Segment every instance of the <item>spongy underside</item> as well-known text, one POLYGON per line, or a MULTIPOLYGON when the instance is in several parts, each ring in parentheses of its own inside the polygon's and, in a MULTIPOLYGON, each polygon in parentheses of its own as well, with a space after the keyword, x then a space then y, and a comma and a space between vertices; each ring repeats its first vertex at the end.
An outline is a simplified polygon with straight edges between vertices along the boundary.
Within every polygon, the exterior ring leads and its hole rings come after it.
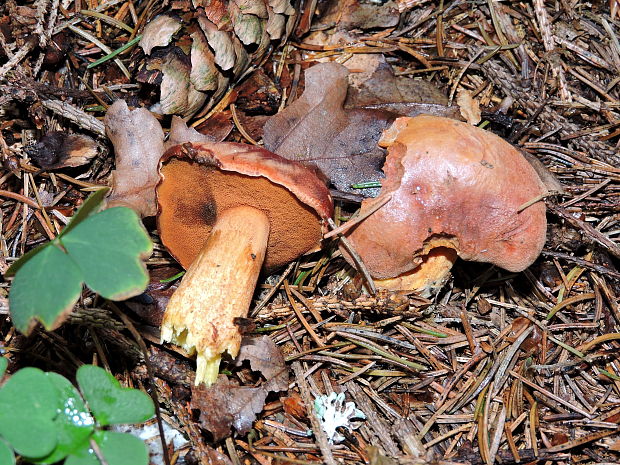
POLYGON ((317 247, 321 239, 321 229, 319 217, 307 206, 294 197, 287 189, 264 178, 247 176, 199 165, 193 162, 176 159, 172 159, 160 169, 164 180, 158 187, 158 199, 160 206, 158 225, 162 241, 176 259, 187 269, 204 244, 220 212, 228 208, 243 205, 252 206, 264 212, 270 220, 271 226, 265 261, 265 269, 272 270, 294 260, 304 253, 317 247))

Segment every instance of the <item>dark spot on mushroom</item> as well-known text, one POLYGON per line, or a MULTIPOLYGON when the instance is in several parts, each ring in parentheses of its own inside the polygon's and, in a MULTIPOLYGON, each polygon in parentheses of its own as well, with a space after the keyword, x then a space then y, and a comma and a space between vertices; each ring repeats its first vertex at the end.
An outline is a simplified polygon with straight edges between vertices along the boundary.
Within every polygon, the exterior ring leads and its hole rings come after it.
POLYGON ((216 205, 212 203, 206 203, 201 206, 201 218, 206 225, 212 226, 215 224, 217 213, 216 209, 216 205))
POLYGON ((484 160, 483 160, 479 163, 483 166, 490 169, 494 169, 494 165, 484 160))
POLYGON ((257 256, 255 255, 257 254, 252 253, 251 256, 252 260, 255 260, 257 256))

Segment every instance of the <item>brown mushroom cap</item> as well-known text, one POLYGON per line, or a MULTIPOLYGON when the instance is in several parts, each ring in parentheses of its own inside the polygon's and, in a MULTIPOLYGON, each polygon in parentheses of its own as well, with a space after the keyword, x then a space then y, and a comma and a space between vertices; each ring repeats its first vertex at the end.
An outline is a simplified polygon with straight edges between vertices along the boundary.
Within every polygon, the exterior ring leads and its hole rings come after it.
MULTIPOLYGON (((545 241, 546 221, 544 202, 538 202, 518 212, 519 207, 546 192, 540 178, 522 155, 512 146, 494 134, 455 120, 424 115, 412 118, 399 118, 384 134, 381 143, 390 148, 383 170, 386 177, 379 197, 392 196, 390 201, 348 232, 347 236, 374 278, 385 279, 400 275, 417 267, 421 258, 434 248, 443 246, 455 249, 462 259, 490 263, 510 271, 523 271, 539 256, 545 241)), ((362 203, 361 215, 369 205, 377 204, 377 200, 371 199, 362 203)))
POLYGON ((162 242, 186 270, 197 256, 205 243, 220 212, 232 207, 244 205, 251 206, 264 212, 270 220, 271 226, 264 266, 269 271, 294 260, 304 253, 318 249, 322 236, 323 220, 331 216, 333 209, 332 199, 327 188, 314 172, 297 162, 287 160, 262 148, 236 143, 189 143, 171 147, 163 156, 160 162, 160 182, 157 187, 158 212, 158 228, 162 242))

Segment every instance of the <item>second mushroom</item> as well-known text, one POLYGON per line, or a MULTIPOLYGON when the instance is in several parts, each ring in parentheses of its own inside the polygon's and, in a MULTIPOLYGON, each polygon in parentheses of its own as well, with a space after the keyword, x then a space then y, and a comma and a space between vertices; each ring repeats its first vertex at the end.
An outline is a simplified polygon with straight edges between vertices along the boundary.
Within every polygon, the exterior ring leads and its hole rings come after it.
POLYGON ((247 315, 260 270, 272 271, 308 252, 318 250, 324 230, 324 220, 332 215, 333 205, 328 189, 311 170, 296 162, 287 160, 261 148, 233 143, 188 143, 173 147, 166 152, 160 162, 160 182, 157 189, 159 231, 162 242, 187 271, 179 287, 170 299, 162 321, 161 336, 163 341, 175 343, 190 353, 197 354, 196 383, 212 384, 217 378, 221 354, 227 351, 233 358, 239 351, 241 336, 233 320, 247 315))
MULTIPOLYGON (((545 187, 535 171, 517 149, 496 135, 464 123, 446 118, 425 115, 412 118, 399 118, 383 134, 380 144, 389 150, 384 168, 385 178, 379 197, 362 202, 360 218, 376 204, 385 204, 345 234, 380 288, 416 290, 424 296, 430 296, 442 286, 457 256, 465 260, 491 263, 513 272, 522 271, 533 263, 542 250, 546 236, 545 204, 539 201, 546 192, 545 187)), ((349 262, 355 263, 344 248, 343 253, 349 262)))

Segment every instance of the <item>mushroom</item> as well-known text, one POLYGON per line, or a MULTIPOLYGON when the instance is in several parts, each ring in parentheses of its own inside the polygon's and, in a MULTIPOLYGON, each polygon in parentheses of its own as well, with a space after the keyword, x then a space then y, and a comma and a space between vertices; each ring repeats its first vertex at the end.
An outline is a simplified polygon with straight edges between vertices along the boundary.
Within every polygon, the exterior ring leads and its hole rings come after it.
MULTIPOLYGON (((534 262, 540 253, 545 242, 546 226, 545 204, 538 201, 522 209, 530 201, 540 198, 546 191, 538 175, 519 151, 498 136, 486 131, 452 119, 424 115, 411 118, 398 118, 383 134, 380 145, 389 148, 384 168, 385 178, 378 198, 363 201, 360 216, 389 196, 389 201, 345 234, 378 285, 385 288, 416 290, 424 296, 430 295, 435 288, 442 285, 457 257, 467 260, 491 263, 512 272, 522 271, 534 262)), ((352 264, 352 259, 343 248, 344 257, 352 264)))
POLYGON ((241 337, 234 319, 246 316, 260 271, 270 272, 306 253, 319 249, 325 227, 324 221, 332 215, 333 205, 328 189, 313 171, 297 162, 287 160, 262 148, 234 143, 188 143, 170 148, 163 156, 160 163, 160 182, 157 187, 159 234, 164 245, 187 271, 180 285, 171 298, 164 314, 161 331, 162 341, 176 343, 191 354, 197 353, 196 383, 212 384, 217 378, 221 354, 226 351, 235 358, 239 350, 241 337))

